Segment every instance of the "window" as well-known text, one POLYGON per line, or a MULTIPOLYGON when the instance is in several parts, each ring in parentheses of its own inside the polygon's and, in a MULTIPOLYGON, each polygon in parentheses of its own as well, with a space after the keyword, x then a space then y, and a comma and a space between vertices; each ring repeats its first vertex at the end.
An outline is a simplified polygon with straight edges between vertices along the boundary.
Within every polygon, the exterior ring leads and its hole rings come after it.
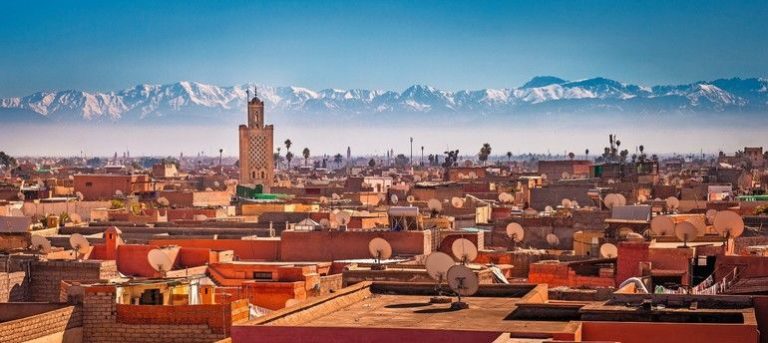
POLYGON ((256 177, 256 172, 254 171, 252 171, 251 176, 252 179, 255 179, 256 177))
POLYGON ((263 171, 261 171, 261 179, 265 179, 266 175, 265 177, 265 172, 263 171))
POLYGON ((92 185, 92 182, 86 182, 85 185, 87 187, 92 187, 93 183, 92 185))
POLYGON ((272 280, 272 273, 270 272, 253 272, 253 279, 260 280, 272 280))

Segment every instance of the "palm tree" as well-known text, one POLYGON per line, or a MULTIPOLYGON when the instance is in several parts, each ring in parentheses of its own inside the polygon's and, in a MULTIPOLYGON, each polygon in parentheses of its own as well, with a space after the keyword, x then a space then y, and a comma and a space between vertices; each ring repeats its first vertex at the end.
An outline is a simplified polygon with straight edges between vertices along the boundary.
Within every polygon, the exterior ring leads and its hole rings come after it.
POLYGON ((309 157, 310 157, 310 150, 306 147, 305 147, 302 152, 303 158, 304 156, 305 163, 305 167, 307 166, 307 162, 309 157))
POLYGON ((292 152, 288 151, 286 154, 286 159, 288 163, 288 169, 290 169, 292 158, 293 160, 293 156, 292 152))
POLYGON ((590 153, 589 149, 585 149, 585 154, 587 159, 589 159, 589 151, 590 153))
POLYGON ((369 167, 373 168, 374 166, 375 168, 376 163, 374 159, 372 158, 371 158, 368 163, 369 167))
POLYGON ((281 157, 280 153, 281 151, 281 147, 277 147, 277 153, 275 155, 275 162, 276 166, 275 167, 279 169, 279 164, 281 157))
POLYGON ((506 154, 506 155, 508 158, 508 163, 511 163, 512 152, 510 151, 509 150, 506 154))
POLYGON ((290 151, 290 147, 292 146, 292 141, 290 139, 286 139, 284 143, 286 147, 287 151, 290 151))
POLYGON ((570 152, 569 151, 568 156, 570 160, 574 160, 575 156, 576 155, 572 152, 570 152))
POLYGON ((421 158, 420 165, 423 166, 424 166, 424 146, 421 146, 421 158))
POLYGON ((482 147, 481 148, 479 155, 479 160, 485 164, 489 157, 491 153, 491 147, 489 143, 484 143, 482 147))

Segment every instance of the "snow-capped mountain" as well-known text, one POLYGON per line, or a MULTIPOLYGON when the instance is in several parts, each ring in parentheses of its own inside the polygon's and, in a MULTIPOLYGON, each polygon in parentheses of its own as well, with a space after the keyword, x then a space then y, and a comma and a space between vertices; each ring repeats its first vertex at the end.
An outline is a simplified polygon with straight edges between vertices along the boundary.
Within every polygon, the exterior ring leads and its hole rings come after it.
MULTIPOLYGON (((300 87, 274 87, 258 85, 258 96, 264 101, 270 113, 291 115, 310 114, 359 115, 384 113, 403 114, 499 114, 569 112, 686 113, 731 111, 761 113, 768 111, 768 80, 757 78, 742 79, 737 78, 703 81, 682 85, 643 86, 623 83, 601 77, 574 81, 570 81, 550 76, 538 76, 517 88, 448 91, 425 85, 414 85, 400 92, 395 91, 355 89, 326 89, 317 91, 300 87)), ((193 82, 183 81, 177 83, 161 85, 140 85, 124 90, 105 93, 70 90, 39 92, 19 98, 0 99, 0 121, 43 119, 57 121, 83 120, 88 121, 131 121, 154 122, 159 120, 182 121, 208 120, 243 115, 247 90, 255 88, 253 84, 223 87, 193 82)))

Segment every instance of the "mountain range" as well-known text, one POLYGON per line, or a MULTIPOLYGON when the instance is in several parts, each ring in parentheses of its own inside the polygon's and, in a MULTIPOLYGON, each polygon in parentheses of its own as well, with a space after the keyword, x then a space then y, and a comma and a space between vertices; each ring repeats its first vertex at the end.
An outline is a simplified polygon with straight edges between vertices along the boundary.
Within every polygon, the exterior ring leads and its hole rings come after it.
POLYGON ((50 121, 55 122, 112 122, 169 123, 192 122, 202 123, 212 121, 235 122, 244 121, 246 90, 258 87, 258 95, 265 103, 268 113, 299 117, 322 115, 341 115, 351 118, 382 114, 401 115, 471 115, 496 116, 553 113, 586 113, 590 114, 617 113, 637 114, 714 113, 734 112, 755 114, 768 113, 768 78, 735 78, 694 82, 689 84, 645 86, 624 83, 601 77, 572 81, 550 76, 539 76, 516 88, 448 91, 425 85, 414 85, 400 92, 390 90, 342 89, 313 90, 301 87, 274 87, 250 84, 234 86, 218 86, 188 81, 159 85, 142 84, 125 90, 106 92, 89 92, 74 90, 36 92, 27 96, 0 99, 0 122, 50 121))

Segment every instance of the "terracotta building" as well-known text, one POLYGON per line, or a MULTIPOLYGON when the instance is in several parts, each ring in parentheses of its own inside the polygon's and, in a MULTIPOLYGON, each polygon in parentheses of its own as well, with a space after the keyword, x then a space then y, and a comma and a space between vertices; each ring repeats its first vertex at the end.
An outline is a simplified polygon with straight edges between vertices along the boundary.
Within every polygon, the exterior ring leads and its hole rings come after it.
POLYGON ((248 121, 247 125, 240 125, 239 130, 239 146, 240 184, 254 185, 258 184, 263 185, 265 192, 272 186, 274 170, 273 141, 273 125, 264 125, 264 103, 256 96, 248 101, 247 113, 248 121))

